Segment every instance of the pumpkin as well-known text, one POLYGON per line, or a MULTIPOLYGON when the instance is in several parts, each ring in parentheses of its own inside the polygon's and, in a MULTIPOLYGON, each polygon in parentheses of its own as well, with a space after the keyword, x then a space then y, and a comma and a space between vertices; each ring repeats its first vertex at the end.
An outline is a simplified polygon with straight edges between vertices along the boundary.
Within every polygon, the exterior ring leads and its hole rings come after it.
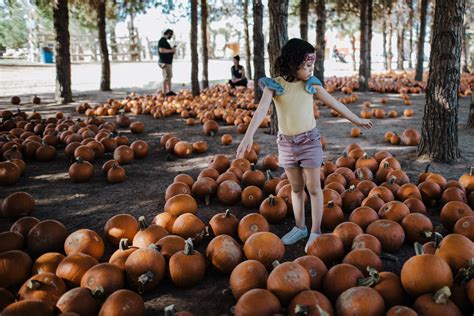
POLYGON ((427 212, 426 207, 423 202, 419 199, 413 198, 409 198, 404 201, 404 204, 406 204, 410 210, 411 213, 420 213, 426 215, 427 215, 427 212))
POLYGON ((164 208, 164 211, 169 213, 177 217, 185 213, 189 213, 196 214, 197 210, 197 203, 193 197, 187 194, 179 194, 166 201, 164 208))
POLYGON ((113 159, 118 161, 121 165, 127 164, 133 161, 134 157, 134 150, 129 147, 130 146, 124 145, 119 145, 114 151, 113 155, 113 159))
POLYGON ((468 238, 472 241, 474 242, 474 214, 472 215, 463 217, 458 220, 455 225, 453 231, 456 235, 457 234, 463 235, 468 238))
POLYGON ((124 265, 128 283, 132 289, 137 290, 142 293, 152 290, 157 286, 164 277, 166 270, 166 264, 165 260, 156 247, 153 245, 146 248, 141 248, 131 253, 126 260, 124 265))
POLYGON ((293 297, 302 291, 310 289, 311 282, 309 273, 306 269, 297 263, 291 262, 280 263, 282 264, 275 263, 274 268, 267 278, 267 289, 275 294, 283 305, 287 305, 293 297))
POLYGON ((353 240, 356 236, 363 233, 363 231, 361 227, 356 224, 352 222, 345 222, 341 223, 334 229, 333 234, 339 237, 343 243, 345 250, 349 250, 351 248, 353 240))
POLYGON ((91 291, 89 288, 77 287, 79 288, 74 288, 66 292, 61 296, 57 302, 56 306, 58 310, 62 313, 76 313, 80 315, 95 315, 99 312, 100 306, 100 295, 103 293, 99 290, 95 290, 91 291))
MULTIPOLYGON (((342 156, 338 157, 335 162, 336 167, 346 167, 352 170, 355 168, 355 160, 353 157, 349 157, 346 151, 344 151, 342 156)), ((326 174, 326 176, 329 176, 329 174, 326 174)))
POLYGON ((279 300, 271 291, 264 289, 253 289, 248 291, 241 296, 237 302, 235 306, 234 313, 235 316, 248 316, 257 315, 268 316, 281 313, 281 306, 279 300), (263 301, 266 304, 262 304, 263 301))
POLYGON ((403 229, 401 225, 394 221, 386 219, 381 219, 369 224, 366 230, 366 233, 374 236, 379 239, 382 245, 382 250, 389 252, 394 252, 400 249, 404 242, 405 238, 405 234, 403 229))
POLYGON ((263 172, 255 169, 255 165, 251 163, 251 169, 244 172, 241 183, 245 187, 253 185, 254 186, 261 187, 264 185, 265 179, 266 181, 265 176, 263 172))
POLYGON ((64 243, 68 235, 67 230, 63 224, 58 221, 54 220, 44 220, 35 225, 29 232, 27 238, 27 243, 28 251, 35 257, 47 252, 55 252, 62 251, 64 243))
POLYGON ((386 203, 394 200, 395 198, 391 190, 383 186, 379 186, 375 188, 374 188, 369 192, 368 197, 370 197, 376 195, 377 195, 386 203))
POLYGON ((471 192, 474 191, 474 167, 471 167, 469 173, 467 173, 463 175, 459 178, 459 182, 461 185, 461 186, 465 188, 467 192, 471 192))
POLYGON ((14 303, 15 301, 15 297, 11 292, 6 289, 2 288, 0 288, 0 312, 1 312, 9 305, 14 303))
POLYGON ((413 128, 408 128, 404 130, 402 134, 402 141, 405 145, 410 146, 416 146, 420 143, 421 137, 420 133, 415 129, 413 128))
POLYGON ((146 157, 148 155, 149 147, 148 143, 142 140, 137 140, 133 142, 132 142, 130 146, 130 147, 133 151, 134 155, 132 156, 137 159, 142 159, 146 157))
POLYGON ((97 288, 102 287, 104 291, 104 297, 108 297, 110 295, 114 292, 123 288, 125 284, 125 280, 123 270, 115 265, 108 263, 100 263, 90 268, 83 276, 81 280, 80 286, 88 288, 92 290, 96 290, 97 288))
POLYGON ((232 205, 235 204, 240 200, 242 192, 240 185, 236 182, 232 180, 226 180, 219 184, 217 191, 217 195, 218 199, 221 203, 228 205, 232 205))
POLYGON ((450 290, 446 285, 437 291, 434 295, 431 293, 427 293, 418 297, 413 304, 413 309, 420 315, 441 316, 445 315, 460 316, 464 314, 459 310, 459 308, 448 298, 452 295, 450 290))
POLYGON ((154 224, 149 225, 146 221, 144 216, 139 216, 140 229, 135 235, 132 243, 133 247, 143 248, 147 247, 151 244, 154 244, 162 238, 168 235, 168 232, 162 227, 158 225, 154 224))
POLYGON ((21 171, 19 167, 17 165, 12 162, 7 161, 5 162, 0 162, 0 185, 11 185, 17 183, 21 175, 21 171))
POLYGON ((331 303, 327 297, 323 294, 317 291, 310 290, 306 290, 301 292, 293 298, 288 307, 288 315, 294 316, 295 315, 299 315, 302 313, 307 313, 307 315, 320 315, 324 312, 328 315, 334 315, 334 310, 331 303))
POLYGON ((379 217, 382 219, 386 219, 394 221, 398 223, 402 221, 404 217, 410 214, 410 210, 407 205, 399 201, 391 201, 382 206, 378 212, 379 217))
POLYGON ((466 237, 462 235, 456 234, 449 234, 443 238, 436 252, 436 256, 441 258, 448 263, 455 275, 460 268, 467 268, 469 263, 469 259, 474 258, 474 244, 471 240, 466 237))
POLYGON ((359 279, 363 278, 363 273, 357 268, 349 264, 343 263, 335 265, 329 269, 324 278, 323 283, 323 291, 331 301, 335 302, 339 295, 348 289, 356 286, 359 279))
MULTIPOLYGON (((91 147, 84 145, 79 145, 74 151, 74 157, 76 160, 80 157, 83 161, 87 161, 89 162, 93 161, 95 157, 95 153, 93 149, 91 147)), ((41 148, 40 146, 38 149, 41 148)))
POLYGON ((56 315, 48 304, 40 300, 25 300, 23 301, 19 301, 11 304, 6 307, 2 312, 2 316, 12 316, 25 315, 46 316, 51 316, 56 315))
POLYGON ((305 268, 309 274, 311 283, 310 289, 314 290, 318 290, 322 287, 322 283, 325 276, 328 270, 326 266, 322 260, 315 256, 309 255, 296 258, 294 262, 299 264, 305 268))
POLYGON ((338 173, 334 173, 332 174, 331 174, 325 178, 324 183, 325 186, 333 182, 336 182, 342 184, 345 188, 347 184, 347 181, 345 177, 342 174, 338 173))
POLYGON ((344 255, 344 245, 340 237, 334 234, 330 233, 331 234, 322 234, 311 243, 308 248, 307 253, 309 255, 317 256, 319 258, 327 265, 331 265, 335 261, 341 260, 344 255))
POLYGON ((263 192, 260 188, 252 185, 245 187, 241 194, 241 201, 244 206, 248 208, 257 208, 262 202, 264 197, 263 192))
POLYGON ((256 288, 265 289, 267 283, 268 273, 264 265, 260 262, 256 260, 247 260, 238 264, 232 271, 229 281, 231 290, 234 296, 237 300, 245 293, 251 290, 256 288))
POLYGON ((281 222, 286 216, 287 212, 287 206, 285 202, 282 197, 271 195, 265 199, 260 205, 259 209, 259 213, 263 215, 268 222, 273 224, 281 222))
POLYGON ((366 196, 367 197, 370 191, 377 186, 372 180, 362 180, 356 185, 356 189, 363 193, 364 195, 364 200, 366 196))
POLYGON ((465 203, 457 201, 451 201, 444 205, 440 213, 440 220, 443 225, 447 230, 452 231, 455 224, 460 218, 467 216, 474 215, 474 213, 470 207, 465 203))
POLYGON ((64 250, 67 255, 78 253, 83 253, 91 256, 100 261, 104 253, 105 246, 100 236, 96 232, 89 229, 79 229, 69 235, 66 239, 64 243, 64 250))
POLYGON ((234 173, 230 171, 223 172, 225 173, 220 174, 216 181, 219 186, 223 181, 229 180, 233 181, 237 183, 241 182, 240 181, 235 173, 234 173))
POLYGON ((104 157, 105 149, 104 145, 102 143, 95 141, 92 140, 86 144, 86 146, 92 148, 94 152, 94 157, 96 158, 100 158, 104 157))
POLYGON ((126 173, 124 168, 118 165, 120 164, 114 162, 107 172, 107 181, 112 184, 116 183, 120 183, 124 181, 126 176, 126 173))
POLYGON ((156 242, 156 245, 158 249, 165 259, 168 261, 172 255, 179 251, 184 250, 185 246, 185 242, 184 238, 181 237, 176 235, 169 235, 162 238, 156 242))
POLYGON ((152 224, 155 224, 160 226, 164 228, 167 232, 172 233, 173 226, 175 219, 176 221, 176 216, 166 212, 164 212, 156 215, 152 221, 152 224))
POLYGON ((225 146, 232 144, 233 140, 233 139, 232 135, 228 134, 224 134, 223 136, 222 134, 221 140, 221 144, 225 146))
POLYGON ((119 214, 110 218, 106 223, 104 227, 104 236, 113 246, 117 247, 121 239, 125 238, 129 240, 133 240, 134 236, 139 230, 139 224, 135 217, 129 214, 119 214))
POLYGON ((170 257, 169 264, 169 275, 172 281, 176 286, 183 287, 190 287, 200 282, 204 277, 206 269, 206 265, 204 257, 197 251, 195 251, 192 242, 189 238, 185 243, 184 250, 176 252, 170 257))
POLYGON ((371 287, 377 291, 383 298, 386 306, 389 307, 394 306, 400 304, 404 304, 406 301, 406 294, 401 283, 400 277, 396 274, 392 272, 379 272, 375 269, 371 268, 368 268, 369 276, 366 278, 358 280, 358 286, 367 286, 371 287))
POLYGON ((260 232, 268 232, 270 231, 268 222, 261 214, 257 213, 250 213, 243 217, 240 221, 238 225, 238 235, 240 240, 245 243, 248 238, 253 234, 260 232))
POLYGON ((356 160, 355 167, 356 168, 360 168, 365 167, 369 169, 372 173, 376 173, 379 165, 378 161, 373 157, 368 156, 366 153, 363 156, 356 160))
POLYGON ((43 162, 47 162, 51 161, 55 158, 56 154, 56 149, 52 146, 48 145, 47 143, 43 141, 42 145, 37 148, 35 152, 36 161, 37 160, 43 162))
MULTIPOLYGON (((361 203, 361 206, 364 207, 369 207, 373 209, 376 213, 385 203, 386 202, 382 199, 381 199, 379 195, 374 195, 366 197, 361 203)), ((378 218, 378 213, 377 216, 378 218)))
POLYGON ((173 225, 173 234, 179 235, 185 239, 192 238, 194 242, 198 243, 201 242, 206 233, 206 227, 204 223, 195 215, 191 213, 186 213, 177 217, 173 225))
POLYGON ((129 244, 128 239, 124 238, 120 240, 119 247, 110 257, 108 262, 117 266, 123 270, 125 269, 125 262, 129 255, 139 248, 135 247, 130 247, 129 244))
POLYGON ((239 244, 231 236, 225 235, 219 235, 212 239, 208 245, 206 251, 206 256, 211 265, 219 271, 226 274, 230 274, 235 267, 243 260, 243 255, 242 250, 239 244))
POLYGON ((213 136, 217 134, 219 127, 218 123, 216 121, 212 120, 208 120, 203 124, 203 128, 202 129, 204 134, 207 135, 213 136))
POLYGON ((378 255, 370 249, 366 248, 357 248, 359 249, 354 249, 349 252, 344 258, 342 262, 345 263, 350 264, 356 267, 363 273, 367 276, 368 272, 367 268, 370 267, 375 269, 379 271, 383 269, 383 265, 382 261, 378 255))
POLYGON ((382 247, 380 241, 375 237, 371 235, 367 234, 361 234, 359 235, 358 235, 354 238, 353 243, 351 247, 352 250, 359 249, 368 249, 372 250, 375 254, 380 255, 382 250, 382 247))
POLYGON ((198 179, 205 177, 207 177, 213 179, 213 180, 217 180, 220 174, 218 173, 220 172, 213 168, 205 168, 207 169, 203 169, 199 174, 197 178, 198 179))
POLYGON ((106 299, 99 312, 98 316, 128 316, 143 315, 145 310, 144 302, 142 297, 136 293, 132 291, 126 289, 122 289, 113 293, 106 299))
POLYGON ((230 166, 230 160, 226 156, 221 154, 218 154, 214 156, 208 164, 208 168, 212 168, 217 170, 219 174, 220 174, 226 171, 230 166))
POLYGON ((174 183, 179 182, 185 183, 189 188, 190 189, 191 189, 194 182, 194 180, 190 175, 186 174, 178 174, 174 179, 173 181, 174 183))
POLYGON ((423 294, 434 292, 444 286, 451 286, 453 280, 453 276, 449 265, 439 256, 431 254, 424 254, 420 244, 415 244, 415 247, 417 255, 410 258, 403 264, 400 275, 402 284, 406 292, 413 297, 417 297, 423 294))
POLYGON ((418 242, 427 242, 426 238, 424 237, 424 233, 428 231, 433 231, 433 225, 431 221, 427 216, 420 213, 411 213, 405 216, 401 222, 401 226, 403 227, 407 241, 411 243, 418 242))
POLYGON ((5 251, 7 252, 0 253, 0 288, 7 288, 11 286, 20 285, 27 279, 30 274, 32 265, 32 261, 29 255, 22 251, 17 250, 5 251))
POLYGON ((130 124, 130 129, 133 134, 137 134, 142 133, 144 132, 145 126, 143 122, 139 121, 135 121, 130 124))
POLYGON ((194 196, 204 201, 206 205, 209 205, 209 201, 212 195, 213 196, 217 191, 217 183, 213 178, 207 177, 198 177, 197 181, 195 182, 194 183, 191 190, 193 195, 194 196))
POLYGON ((262 165, 263 169, 267 170, 276 171, 278 168, 279 167, 278 162, 278 156, 274 154, 268 154, 270 155, 266 155, 262 160, 262 165))
POLYGON ((18 292, 18 296, 19 300, 29 300, 31 299, 44 301, 52 310, 56 305, 56 304, 59 299, 66 291, 66 286, 61 278, 60 278, 53 273, 45 272, 35 275, 25 282, 18 292))
POLYGON ((185 141, 180 141, 176 143, 174 147, 174 154, 180 158, 185 158, 190 157, 193 151, 193 147, 192 146, 189 142, 185 141))
POLYGON ((66 257, 58 264, 56 271, 56 275, 62 278, 65 282, 69 289, 70 288, 80 286, 81 280, 84 274, 92 267, 98 264, 98 261, 94 258, 88 255, 81 253, 77 253, 66 257))
POLYGON ((360 190, 356 189, 354 185, 351 185, 350 188, 345 191, 341 194, 342 203, 343 205, 342 206, 345 211, 350 212, 356 208, 359 207, 362 201, 365 197, 363 193, 360 190))
POLYGON ((32 272, 33 275, 42 273, 47 272, 52 273, 56 273, 57 268, 59 264, 65 257, 63 254, 55 252, 50 252, 44 254, 37 258, 33 265, 32 272))
POLYGON ((250 161, 245 158, 238 158, 231 161, 231 167, 236 167, 238 168, 244 173, 249 170, 251 169, 251 165, 250 161))
POLYGON ((70 177, 72 181, 77 183, 86 182, 90 180, 94 174, 94 168, 90 162, 82 160, 82 158, 78 158, 76 162, 73 163, 70 167, 68 172, 70 177))
POLYGON ((442 190, 438 183, 437 183, 433 181, 424 181, 418 185, 418 189, 419 189, 422 196, 422 199, 425 204, 432 206, 434 206, 441 197, 442 190))
POLYGON ((30 215, 34 210, 36 205, 33 197, 29 193, 25 192, 16 192, 7 196, 3 201, 1 205, 2 215, 9 218, 13 219, 24 216, 30 215))
POLYGON ((130 118, 126 116, 124 112, 120 113, 122 114, 116 116, 116 123, 119 127, 123 128, 127 128, 130 126, 131 122, 130 118))
MULTIPOLYGON (((375 210, 370 207, 366 206, 360 206, 352 211, 349 218, 349 221, 354 223, 361 227, 363 231, 364 230, 365 230, 368 225, 373 222, 379 219, 379 216, 375 210)), ((324 214, 323 212, 323 223, 324 221, 324 214)))
POLYGON ((209 222, 210 227, 212 232, 214 236, 223 235, 228 235, 233 237, 237 235, 237 230, 239 222, 238 218, 233 214, 232 215, 229 209, 224 213, 219 213, 214 215, 209 222))
POLYGON ((260 261, 260 262, 266 266, 268 269, 275 260, 280 260, 284 257, 285 248, 280 238, 274 234, 270 232, 256 232, 246 239, 243 249, 246 258, 260 261))
POLYGON ((460 202, 467 203, 467 199, 464 190, 457 187, 447 187, 443 192, 441 197, 441 201, 443 205, 451 201, 456 201, 460 202))
POLYGON ((415 184, 409 183, 405 183, 400 186, 396 193, 397 198, 398 200, 403 202, 408 199, 411 198, 415 198, 421 200, 422 198, 421 194, 418 188, 415 184))
MULTIPOLYGON (((205 141, 199 141, 192 143, 192 148, 193 152, 197 153, 198 154, 207 152, 208 148, 208 143, 205 141)), ((176 149, 175 150, 176 152, 176 149)))
POLYGON ((383 316, 385 311, 385 304, 381 295, 375 290, 369 287, 358 286, 346 290, 338 297, 335 306, 336 314, 342 316, 349 316, 378 315, 383 316))

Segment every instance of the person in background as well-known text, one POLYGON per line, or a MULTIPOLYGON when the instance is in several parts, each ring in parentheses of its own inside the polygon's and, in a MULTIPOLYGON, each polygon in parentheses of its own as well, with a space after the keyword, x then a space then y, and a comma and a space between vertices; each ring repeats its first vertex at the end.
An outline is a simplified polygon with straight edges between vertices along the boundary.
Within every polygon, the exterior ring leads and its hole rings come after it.
POLYGON ((239 64, 240 60, 239 54, 233 57, 233 60, 234 64, 231 68, 231 73, 232 79, 228 81, 232 88, 234 88, 237 86, 242 86, 247 87, 248 80, 245 76, 245 70, 243 66, 239 64))
POLYGON ((163 93, 167 96, 174 96, 177 94, 171 90, 171 80, 173 75, 172 68, 173 57, 176 52, 176 45, 172 48, 169 41, 173 35, 173 30, 167 29, 164 33, 163 37, 159 40, 158 45, 158 49, 159 59, 158 63, 160 68, 162 69, 163 77, 163 93))

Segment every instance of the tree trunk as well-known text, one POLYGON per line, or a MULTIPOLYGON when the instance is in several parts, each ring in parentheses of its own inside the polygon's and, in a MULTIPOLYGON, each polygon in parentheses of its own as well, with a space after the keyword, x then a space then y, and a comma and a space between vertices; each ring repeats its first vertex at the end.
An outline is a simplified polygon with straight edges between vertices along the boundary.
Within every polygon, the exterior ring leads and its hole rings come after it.
POLYGON ((469 39, 468 40, 466 29, 467 31, 468 25, 469 24, 465 24, 463 25, 462 36, 462 56, 463 61, 462 72, 469 73, 470 73, 469 66, 469 60, 468 56, 469 56, 468 50, 469 52, 469 47, 468 43, 469 39))
POLYGON ((397 14, 397 69, 400 70, 404 70, 404 43, 405 23, 404 18, 403 18, 401 10, 399 10, 397 14))
POLYGON ((316 13, 317 17, 316 28, 316 58, 314 66, 314 75, 324 84, 324 71, 325 49, 325 29, 326 19, 325 0, 316 0, 316 13))
POLYGON ((245 41, 246 61, 246 75, 249 80, 253 78, 252 75, 251 59, 250 38, 249 32, 248 11, 248 7, 249 5, 248 0, 244 0, 244 31, 245 41))
POLYGON ((383 44, 383 52, 384 64, 384 68, 387 72, 388 68, 388 64, 387 51, 387 30, 386 32, 387 25, 386 20, 387 19, 383 18, 382 25, 383 44))
POLYGON ((368 6, 368 40, 367 44, 368 58, 367 69, 368 67, 367 74, 368 80, 370 80, 371 76, 371 50, 372 32, 373 12, 373 0, 370 0, 368 6))
POLYGON ((198 32, 198 19, 197 12, 198 0, 191 0, 191 32, 190 36, 191 48, 191 57, 192 67, 191 76, 192 94, 194 97, 199 95, 200 91, 199 80, 198 75, 199 71, 198 48, 197 38, 198 32))
POLYGON ((370 49, 369 43, 370 39, 369 32, 369 7, 372 1, 373 0, 359 0, 360 14, 360 54, 359 77, 359 91, 368 91, 368 83, 370 76, 369 61, 370 63, 369 54, 370 56, 369 47, 370 49))
POLYGON ((417 51, 417 60, 416 69, 415 80, 422 81, 423 73, 424 52, 424 48, 426 33, 426 20, 429 0, 421 0, 420 24, 419 36, 417 51))
POLYGON ((414 13, 413 0, 407 0, 407 4, 409 7, 409 18, 408 22, 409 34, 409 61, 408 66, 411 70, 413 67, 412 61, 413 47, 413 38, 414 18, 414 13))
POLYGON ((351 34, 350 39, 352 51, 351 55, 353 67, 353 71, 355 72, 357 70, 356 65, 356 39, 354 34, 352 32, 352 36, 351 34))
MULTIPOLYGON (((276 76, 274 65, 276 58, 280 55, 281 49, 288 40, 288 0, 282 0, 280 1, 269 1, 269 7, 270 27, 268 49, 270 68, 270 73, 272 77, 276 76)), ((278 122, 276 110, 273 102, 271 108, 271 113, 270 134, 276 135, 278 131, 278 122)))
POLYGON ((118 50, 117 46, 115 28, 116 24, 115 22, 111 24, 113 25, 109 25, 110 29, 110 41, 112 60, 115 61, 117 60, 118 50))
POLYGON ((68 0, 57 0, 53 6, 53 17, 55 33, 55 42, 56 74, 56 84, 55 99, 56 101, 64 104, 72 102, 71 79, 70 43, 70 39, 68 27, 68 23, 69 19, 68 14, 68 0))
POLYGON ((300 19, 300 38, 306 41, 308 40, 308 21, 309 1, 307 0, 301 0, 300 3, 299 9, 300 19))
POLYGON ((110 66, 108 49, 107 45, 106 28, 106 4, 105 0, 100 0, 98 4, 97 11, 97 24, 99 41, 100 45, 101 59, 101 76, 100 91, 110 91, 110 66))
POLYGON ((421 130, 421 140, 417 150, 420 157, 450 163, 460 157, 460 152, 458 146, 458 119, 457 114, 459 105, 458 92, 460 81, 460 69, 462 30, 465 7, 465 0, 454 0, 448 2, 444 0, 436 0, 431 48, 429 67, 430 70, 426 92, 426 102, 421 130))
POLYGON ((470 109, 468 121, 467 123, 468 127, 473 128, 474 128, 474 93, 471 93, 471 96, 470 109))
POLYGON ((263 77, 265 77, 265 63, 264 54, 265 50, 263 28, 263 5, 261 0, 253 0, 253 61, 255 73, 254 78, 254 102, 257 103, 259 102, 262 94, 262 90, 258 87, 258 80, 263 77))
POLYGON ((202 83, 203 89, 209 88, 208 69, 208 60, 209 56, 208 56, 207 25, 208 16, 207 1, 205 0, 201 0, 201 24, 202 58, 202 63, 203 67, 202 76, 202 83))
POLYGON ((387 16, 388 14, 388 37, 389 35, 388 44, 388 49, 387 60, 388 70, 390 71, 392 70, 393 50, 393 29, 392 10, 392 5, 390 1, 389 3, 387 16))

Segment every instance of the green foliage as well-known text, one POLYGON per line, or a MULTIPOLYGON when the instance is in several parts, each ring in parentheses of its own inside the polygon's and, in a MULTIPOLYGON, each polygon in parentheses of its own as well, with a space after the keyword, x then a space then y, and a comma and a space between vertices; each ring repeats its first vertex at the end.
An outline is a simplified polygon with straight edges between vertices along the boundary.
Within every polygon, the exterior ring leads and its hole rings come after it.
POLYGON ((0 0, 0 47, 15 48, 21 48, 26 46, 27 42, 28 31, 25 17, 27 13, 19 2, 14 0, 6 1, 0 0))

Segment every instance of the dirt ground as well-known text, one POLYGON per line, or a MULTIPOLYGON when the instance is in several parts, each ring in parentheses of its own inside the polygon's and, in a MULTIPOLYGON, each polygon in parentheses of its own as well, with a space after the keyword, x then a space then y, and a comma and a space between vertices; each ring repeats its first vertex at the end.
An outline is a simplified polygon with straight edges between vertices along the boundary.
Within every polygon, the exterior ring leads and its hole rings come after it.
MULTIPOLYGON (((26 173, 16 185, 0 188, 0 201, 12 192, 25 191, 33 195, 38 205, 32 215, 41 219, 55 219, 61 221, 70 232, 83 228, 89 228, 101 233, 108 218, 119 213, 129 213, 137 216, 144 215, 149 221, 158 213, 163 211, 165 190, 177 174, 184 172, 196 177, 214 154, 222 153, 234 158, 236 149, 243 135, 238 134, 235 127, 222 125, 218 134, 231 133, 235 142, 229 146, 220 145, 220 138, 202 135, 200 124, 194 127, 187 127, 181 118, 175 116, 156 120, 147 115, 138 117, 145 123, 145 134, 133 135, 128 131, 123 132, 131 140, 142 139, 148 142, 151 148, 149 156, 125 166, 127 173, 127 180, 120 184, 108 184, 100 168, 105 160, 110 158, 110 154, 103 159, 94 162, 95 175, 89 183, 73 184, 67 174, 69 163, 60 149, 55 161, 49 163, 29 162, 26 173), (167 155, 159 144, 160 136, 170 131, 180 138, 192 142, 205 139, 209 144, 209 152, 199 155, 193 154, 191 159, 166 160, 167 155)), ((324 154, 324 160, 335 160, 349 143, 358 142, 370 155, 380 150, 388 150, 395 154, 412 181, 416 180, 427 164, 416 160, 416 147, 394 146, 383 143, 383 135, 389 129, 401 134, 405 128, 410 127, 420 129, 425 98, 423 94, 410 96, 413 102, 414 116, 410 118, 399 117, 395 119, 374 119, 374 128, 357 139, 349 138, 350 130, 353 126, 345 120, 331 117, 328 109, 323 106, 318 124, 322 135, 326 137, 328 144, 324 154)), ((204 281, 190 289, 179 289, 166 280, 155 290, 144 295, 147 315, 162 315, 163 308, 170 304, 176 304, 178 310, 188 310, 197 315, 209 315, 228 314, 235 301, 231 294, 222 292, 228 287, 228 277, 220 274, 209 268, 204 281)), ((474 162, 474 131, 466 127, 469 104, 469 97, 461 97, 459 111, 459 147, 463 157, 454 164, 431 163, 433 171, 443 174, 448 179, 458 179, 474 162)), ((77 93, 74 98, 76 102, 65 106, 52 104, 52 94, 39 95, 43 100, 43 105, 33 106, 25 101, 19 108, 28 111, 35 109, 45 118, 60 110, 71 116, 78 116, 72 112, 77 104, 84 101, 93 103, 102 102, 111 97, 120 99, 126 96, 127 90, 116 90, 110 93, 96 92, 77 93)), ((378 105, 381 97, 387 96, 389 101, 383 106, 386 111, 394 109, 400 113, 409 106, 404 106, 401 98, 397 94, 356 93, 359 98, 356 103, 348 104, 349 108, 359 113, 365 100, 378 105)), ((266 129, 259 129, 254 140, 262 146, 260 157, 276 152, 275 137, 265 133, 266 129)), ((206 224, 215 213, 224 211, 226 207, 213 200, 209 206, 199 203, 198 215, 206 224)), ((385 270, 399 272, 401 265, 413 252, 410 245, 406 245, 396 254, 400 260, 398 264, 384 259, 385 270)), ((304 241, 295 245, 287 247, 284 262, 304 254, 304 241)), ((289 215, 281 225, 271 225, 271 231, 281 236, 295 224, 293 218, 289 215)), ((240 218, 253 211, 238 205, 229 208, 240 218)), ((0 109, 15 109, 9 103, 9 97, 0 97, 0 109)), ((11 222, 2 218, 0 222, 0 231, 8 230, 11 222)), ((433 209, 432 219, 437 225, 439 209, 433 209)), ((107 261, 113 249, 108 245, 103 261, 107 261)), ((205 253, 206 241, 197 248, 201 253, 205 253)), ((32 95, 22 95, 22 100, 30 100, 32 95)), ((142 95, 153 91, 137 91, 142 95)), ((343 96, 339 91, 335 96, 343 96)), ((281 169, 273 174, 282 173, 281 169)))

